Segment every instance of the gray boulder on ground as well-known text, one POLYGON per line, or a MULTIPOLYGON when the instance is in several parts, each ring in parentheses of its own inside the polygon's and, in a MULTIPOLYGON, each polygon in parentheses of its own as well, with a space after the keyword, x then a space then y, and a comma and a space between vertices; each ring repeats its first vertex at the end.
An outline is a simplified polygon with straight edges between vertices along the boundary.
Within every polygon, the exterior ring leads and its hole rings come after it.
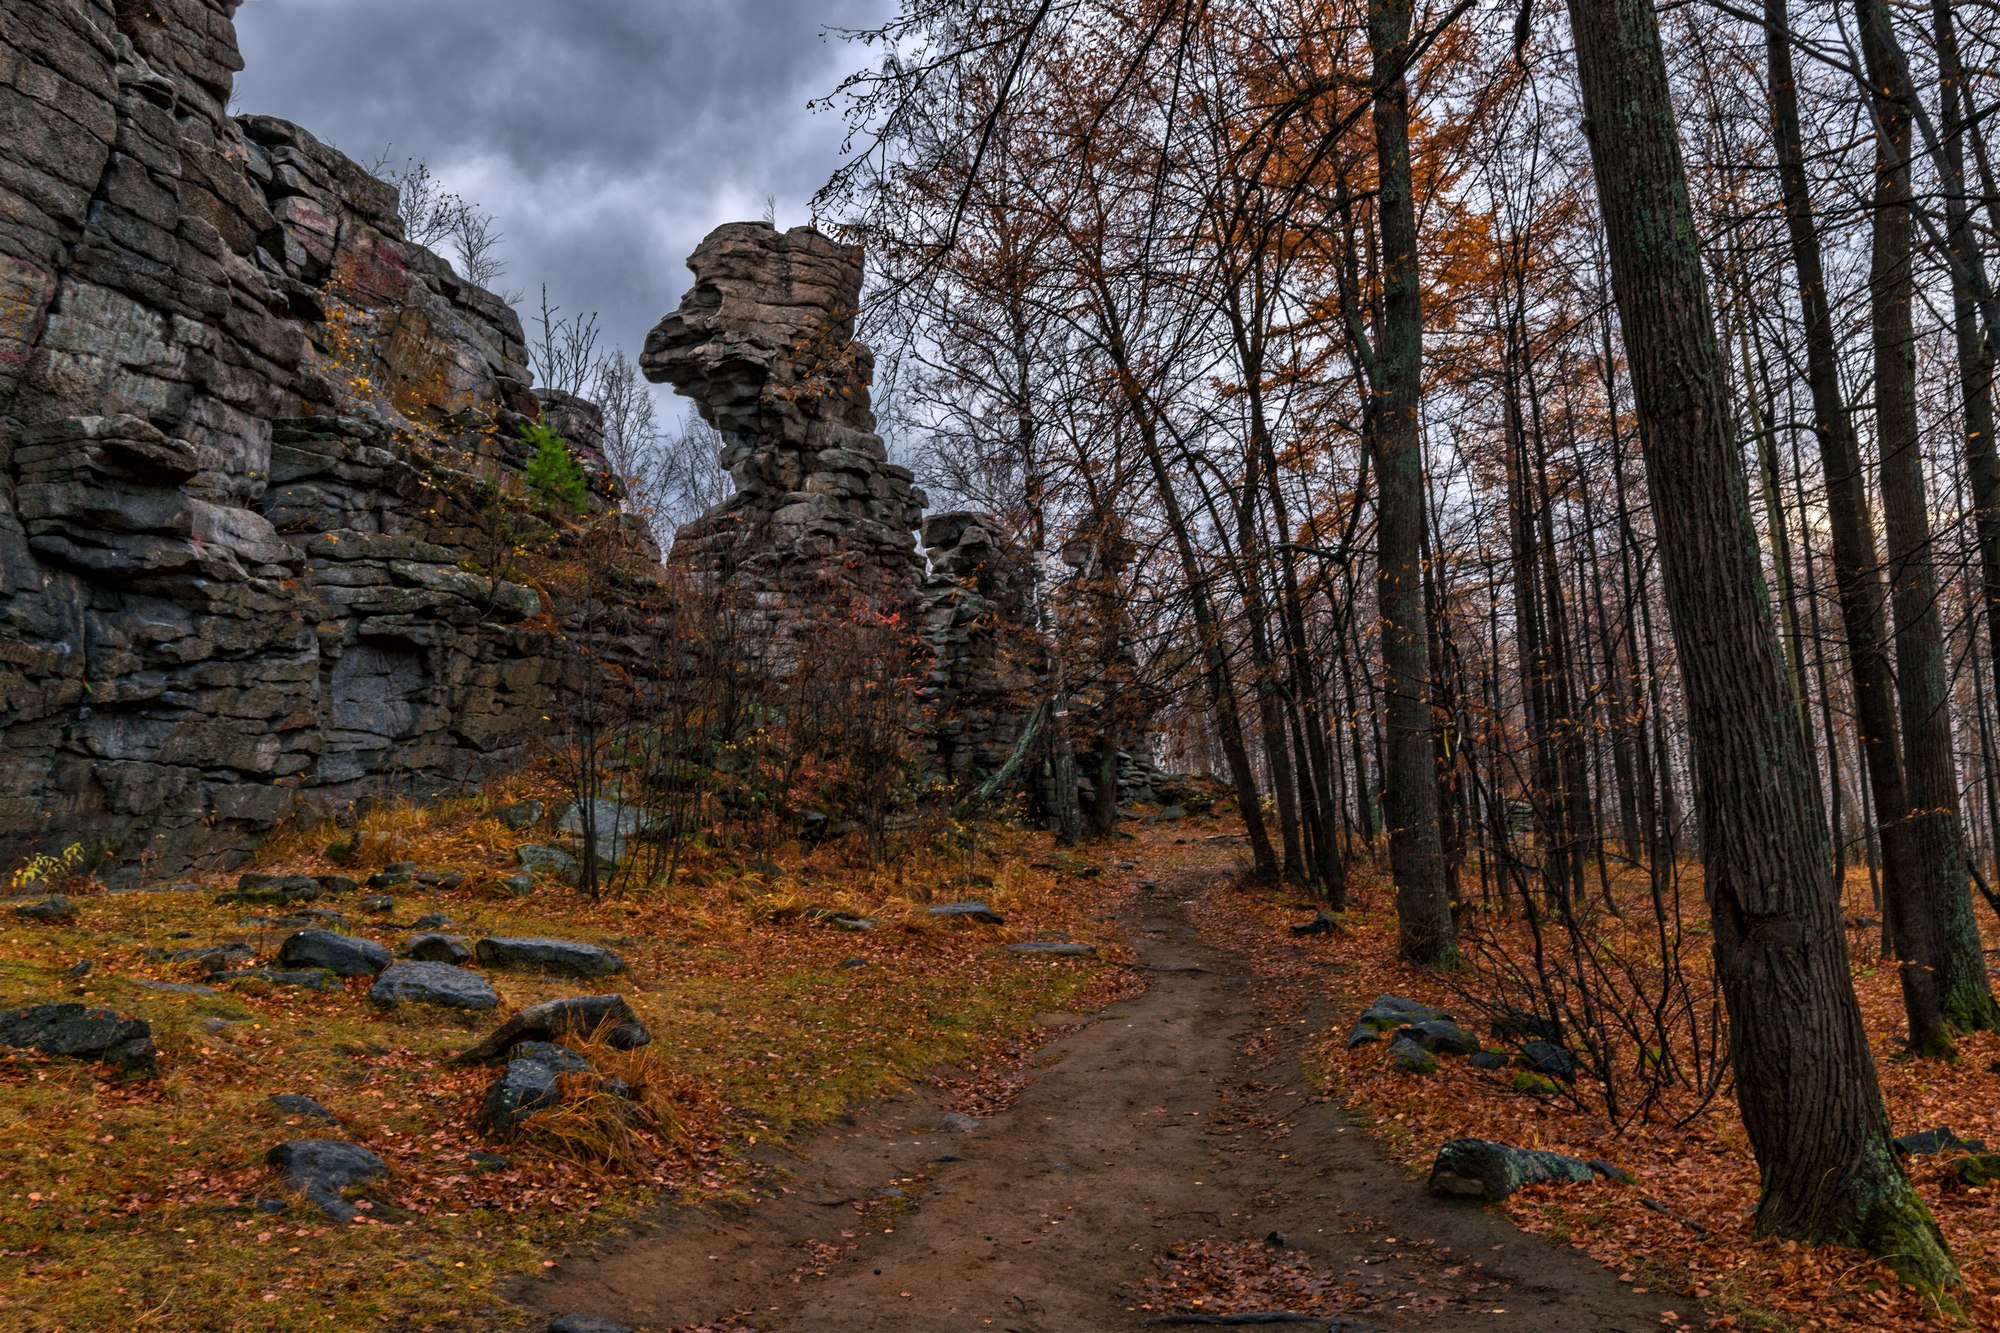
POLYGON ((68 897, 61 895, 52 895, 37 901, 17 906, 12 909, 13 915, 30 920, 51 921, 66 920, 74 916, 74 905, 68 897))
POLYGON ((504 1136, 513 1133, 521 1123, 536 1113, 559 1104, 561 1100, 560 1078, 562 1071, 552 1065, 536 1059, 512 1059, 490 1087, 481 1107, 478 1119, 480 1127, 490 1134, 504 1136))
POLYGON ((458 1064, 493 1063, 507 1056, 512 1049, 523 1042, 555 1042, 567 1038, 589 1039, 601 1033, 609 1046, 626 1051, 649 1043, 650 1033, 619 994, 559 998, 528 1006, 512 1016, 484 1040, 455 1057, 458 1064))
POLYGON ((79 1003, 52 1003, 0 1011, 0 1046, 35 1050, 47 1055, 101 1061, 132 1072, 151 1070, 156 1056, 150 1024, 142 1019, 124 1017, 108 1010, 88 1008, 79 1003))
POLYGON ((469 944, 463 937, 436 933, 414 935, 403 948, 404 956, 420 961, 461 965, 471 960, 472 954, 469 944))
POLYGON ((524 830, 540 822, 544 813, 543 803, 535 800, 527 800, 500 806, 493 811, 493 817, 505 827, 514 831, 524 830))
POLYGON ((1893 1146, 1898 1153, 1906 1155, 1936 1155, 1947 1152, 1961 1151, 1983 1153, 1986 1149, 1985 1141, 1977 1139, 1962 1139, 1947 1126, 1943 1126, 1899 1137, 1893 1139, 1893 1146))
POLYGON ((1548 1182, 1583 1183, 1599 1177, 1623 1183, 1632 1180, 1629 1174, 1605 1161, 1575 1158, 1544 1150, 1516 1148, 1503 1143, 1475 1138, 1458 1138, 1445 1143, 1438 1152, 1427 1185, 1432 1194, 1482 1197, 1489 1202, 1501 1201, 1523 1186, 1548 1182))
POLYGON ((273 985, 312 990, 340 990, 340 978, 334 973, 322 966, 292 969, 276 968, 245 969, 215 975, 216 980, 229 983, 259 981, 273 985))
POLYGON ((268 1104, 281 1115, 303 1117, 338 1124, 338 1117, 314 1098, 298 1094, 275 1094, 268 1099, 268 1104))
POLYGON ((165 961, 182 964, 192 964, 203 973, 215 975, 250 962, 254 957, 254 951, 246 942, 234 941, 219 944, 174 950, 165 955, 165 961))
POLYGON ((597 860, 601 865, 616 866, 624 860, 626 844, 643 831, 646 821, 642 811, 608 798, 598 797, 587 805, 581 802, 573 804, 565 811, 560 824, 562 830, 581 839, 584 835, 586 809, 592 816, 594 840, 597 860))
POLYGON ((528 1060, 545 1065, 559 1073, 574 1073, 589 1072, 591 1068, 587 1058, 566 1046, 558 1043, 532 1041, 519 1043, 509 1053, 510 1061, 528 1060))
POLYGON ((530 875, 545 873, 570 884, 579 883, 581 876, 581 867, 577 859, 561 849, 535 844, 524 844, 516 847, 516 857, 530 875))
POLYGON ((390 965, 393 960, 388 949, 376 942, 318 929, 308 929, 292 935, 280 947, 279 962, 293 968, 322 968, 344 978, 374 975, 390 965))
POLYGON ((302 1192, 327 1215, 341 1221, 351 1221, 360 1214, 346 1196, 346 1191, 381 1180, 389 1174, 387 1164, 374 1152, 353 1143, 330 1140, 304 1140, 279 1143, 267 1153, 266 1163, 280 1172, 289 1184, 302 1192))
POLYGON ((285 905, 314 900, 329 892, 351 891, 355 886, 355 880, 344 876, 314 876, 250 873, 240 877, 235 891, 217 896, 217 901, 251 904, 285 905))
POLYGON ((407 961, 392 964, 378 976, 370 991, 370 1000, 388 1007, 407 1002, 457 1008, 480 1010, 497 1007, 499 997, 489 984, 476 973, 443 962, 407 961))
POLYGON ((1021 955, 1051 957, 1096 958, 1098 953, 1096 947, 1087 943, 1052 941, 1032 941, 1008 945, 1009 951, 1021 955))
POLYGON ((1450 1020, 1435 1019, 1397 1029, 1395 1039, 1412 1041, 1431 1053, 1467 1056, 1480 1051, 1480 1043, 1472 1034, 1450 1020))
POLYGON ((1515 1060, 1521 1067, 1538 1075, 1567 1081, 1575 1077, 1578 1067, 1575 1056, 1563 1047, 1547 1041, 1530 1041, 1522 1046, 1515 1060))
POLYGON ((1434 1055, 1423 1046, 1407 1038, 1397 1037, 1390 1045, 1389 1054, 1396 1066, 1406 1072, 1426 1075, 1436 1073, 1439 1066, 1434 1055))
POLYGON ((970 921, 983 924, 1004 925, 1004 918, 982 902, 960 902, 930 906, 928 910, 929 915, 956 920, 970 921))
POLYGON ((1439 1021, 1449 1021, 1451 1016, 1419 1002, 1390 994, 1382 994, 1362 1012, 1346 1044, 1349 1049, 1373 1042, 1404 1027, 1439 1021))
POLYGON ((625 971, 625 963, 615 952, 600 946, 540 937, 490 937, 479 940, 474 947, 477 959, 483 966, 509 971, 536 971, 583 978, 611 975, 625 971))

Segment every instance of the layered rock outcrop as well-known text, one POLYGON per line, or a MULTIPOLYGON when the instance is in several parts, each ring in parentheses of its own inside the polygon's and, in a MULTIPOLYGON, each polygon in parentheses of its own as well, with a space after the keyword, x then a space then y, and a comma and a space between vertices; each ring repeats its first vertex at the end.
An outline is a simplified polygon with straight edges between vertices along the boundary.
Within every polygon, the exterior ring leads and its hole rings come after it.
POLYGON ((748 592, 774 646, 796 627, 801 612, 822 604, 831 585, 886 610, 908 610, 922 567, 913 536, 926 501, 908 470, 889 462, 870 403, 873 355, 854 335, 864 266, 862 251, 802 227, 781 233, 768 223, 727 223, 709 234, 687 261, 696 281, 676 310, 651 330, 639 365, 650 380, 672 383, 722 435, 721 463, 737 487, 733 498, 678 531, 670 560, 711 579, 748 592))
POLYGON ((238 57, 231 20, 238 0, 35 0, 0 12, 0 395, 0 858, 77 841, 124 869, 233 862, 306 791, 436 790, 517 758, 543 727, 556 619, 534 588, 489 573, 516 538, 496 498, 525 456, 518 427, 538 412, 515 313, 404 237, 393 189, 294 125, 225 112, 238 57))
POLYGON ((974 512, 954 511, 926 516, 920 531, 931 571, 919 589, 919 624, 933 654, 927 688, 934 711, 934 752, 940 774, 948 779, 977 780, 1002 768, 1015 745, 1032 699, 1039 697, 1036 676, 1044 662, 1030 625, 1029 574, 1023 554, 1009 542, 998 519, 974 512))

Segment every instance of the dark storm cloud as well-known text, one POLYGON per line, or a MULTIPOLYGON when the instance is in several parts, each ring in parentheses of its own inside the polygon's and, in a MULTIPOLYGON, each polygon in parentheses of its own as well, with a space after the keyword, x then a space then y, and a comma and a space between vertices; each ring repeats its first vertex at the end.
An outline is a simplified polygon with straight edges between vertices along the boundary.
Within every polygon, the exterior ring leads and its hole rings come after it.
POLYGON ((237 19, 246 68, 237 81, 237 109, 285 116, 365 163, 393 144, 393 158, 425 160, 445 185, 493 213, 506 237, 504 289, 535 294, 543 280, 562 307, 598 310, 606 337, 635 353, 647 328, 677 302, 687 282, 684 256, 718 222, 762 216, 773 198, 780 226, 805 222, 807 201, 836 164, 842 126, 834 116, 806 109, 868 53, 822 30, 872 22, 890 0, 246 0, 237 19))

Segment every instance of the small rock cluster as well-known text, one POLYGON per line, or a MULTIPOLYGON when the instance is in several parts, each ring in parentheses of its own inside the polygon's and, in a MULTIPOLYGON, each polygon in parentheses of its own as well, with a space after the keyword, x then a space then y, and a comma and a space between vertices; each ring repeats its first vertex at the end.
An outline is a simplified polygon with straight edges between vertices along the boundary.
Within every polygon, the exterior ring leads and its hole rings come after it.
POLYGON ((1485 1048, 1480 1040, 1446 1013, 1409 998, 1383 994, 1361 1013, 1346 1043, 1350 1050, 1388 1037, 1391 1063, 1404 1072, 1423 1075, 1437 1072, 1439 1055, 1463 1057, 1475 1068, 1494 1071, 1515 1064, 1514 1089, 1536 1095, 1554 1095, 1579 1072, 1575 1056, 1562 1045, 1537 1034, 1555 1031, 1554 1026, 1540 1021, 1525 1023, 1502 1016, 1494 1023, 1494 1036, 1516 1043, 1515 1053, 1485 1048))

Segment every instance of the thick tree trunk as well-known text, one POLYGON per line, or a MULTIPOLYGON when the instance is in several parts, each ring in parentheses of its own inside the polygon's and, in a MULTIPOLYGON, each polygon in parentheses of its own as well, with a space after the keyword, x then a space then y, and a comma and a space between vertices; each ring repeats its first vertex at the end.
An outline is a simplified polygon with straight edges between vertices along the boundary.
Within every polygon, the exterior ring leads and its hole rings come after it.
POLYGON ((1895 1159, 1869 1046, 1850 978, 1837 896, 1829 879, 1826 841, 1801 737, 1785 698, 1743 462, 1727 405, 1724 373, 1679 143, 1658 22, 1651 0, 1569 0, 1587 127, 1639 417, 1666 592, 1685 690, 1718 980, 1727 1004, 1740 1110, 1763 1177, 1757 1224, 1767 1234, 1863 1245, 1893 1262, 1910 1282, 1935 1290, 1958 1280, 1941 1235, 1895 1159))
MULTIPOLYGON (((1911 884, 1897 918, 1905 969, 1926 964, 1932 973, 1909 984, 1933 987, 1944 1019, 1969 1031, 2000 1027, 1972 907, 1951 727, 1948 669, 1931 542, 1917 400, 1911 173, 1911 112, 1915 93, 1882 0, 1858 0, 1857 9, 1877 131, 1871 294, 1880 475, 1895 622, 1895 644, 1912 862, 1922 879, 1911 884)), ((1921 1053, 1942 1053, 1950 1046, 1943 1031, 1921 1033, 1912 1019, 1912 1044, 1921 1053)))
POLYGON ((1377 84, 1372 108, 1380 184, 1378 201, 1384 310, 1373 431, 1378 479, 1378 589, 1387 731, 1384 803, 1389 829, 1392 874, 1396 885, 1400 952, 1408 960, 1437 967, 1458 959, 1438 822, 1430 695, 1430 657, 1421 568, 1425 499, 1419 413, 1423 335, 1416 225, 1408 135, 1408 85, 1401 68, 1410 34, 1412 7, 1408 0, 1371 0, 1370 15, 1371 50, 1377 84))

